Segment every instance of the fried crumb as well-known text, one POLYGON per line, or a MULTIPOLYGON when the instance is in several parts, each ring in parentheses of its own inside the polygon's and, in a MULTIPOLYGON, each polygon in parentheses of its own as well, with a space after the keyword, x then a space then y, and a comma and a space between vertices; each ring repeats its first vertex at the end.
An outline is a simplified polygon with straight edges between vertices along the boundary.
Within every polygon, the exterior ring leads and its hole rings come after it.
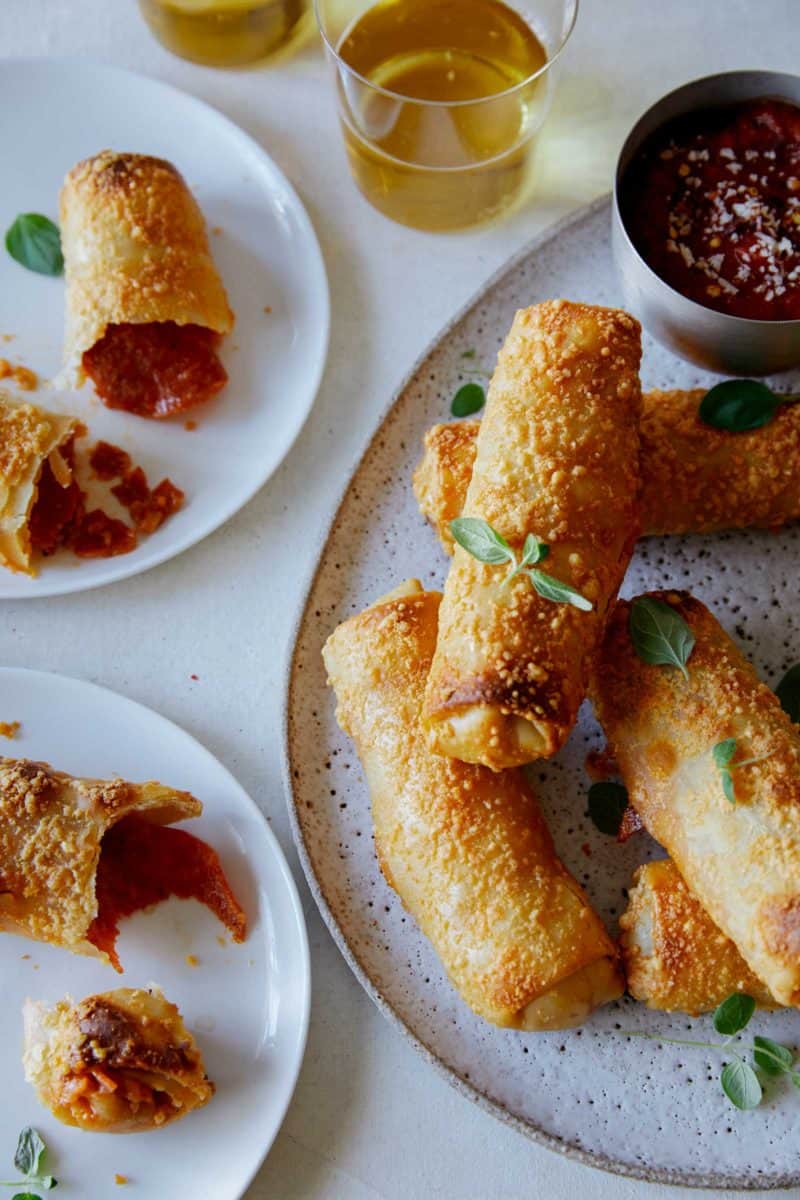
POLYGON ((4 358, 0 358, 0 379, 9 378, 22 390, 27 391, 37 390, 38 382, 38 377, 34 371, 20 364, 14 365, 4 358))
POLYGON ((21 727, 21 723, 18 721, 13 721, 11 722, 0 722, 0 736, 13 740, 21 727))
POLYGON ((129 1177, 122 1174, 116 1173, 114 1176, 114 1180, 115 1184, 120 1185, 126 1185, 129 1181, 129 1177))
POLYGON ((216 939, 219 945, 223 947, 227 946, 227 939, 222 935, 217 935, 216 939))
POLYGON ((26 953, 21 956, 22 961, 23 960, 30 960, 31 956, 31 955, 26 953))
POLYGON ((192 954, 188 954, 185 959, 187 965, 194 968, 200 965, 200 961, 196 955, 192 954))
POLYGON ((4 334, 0 336, 3 342, 7 343, 13 340, 16 335, 10 334, 4 334))
POLYGON ((188 431, 193 431, 197 429, 197 422, 191 419, 187 419, 184 423, 184 429, 188 431))
POLYGON ((222 234, 223 230, 221 226, 214 226, 211 230, 212 234, 217 236, 222 234))
POLYGON ((264 306, 263 312, 267 314, 271 314, 273 310, 271 306, 267 305, 268 306, 264 306))

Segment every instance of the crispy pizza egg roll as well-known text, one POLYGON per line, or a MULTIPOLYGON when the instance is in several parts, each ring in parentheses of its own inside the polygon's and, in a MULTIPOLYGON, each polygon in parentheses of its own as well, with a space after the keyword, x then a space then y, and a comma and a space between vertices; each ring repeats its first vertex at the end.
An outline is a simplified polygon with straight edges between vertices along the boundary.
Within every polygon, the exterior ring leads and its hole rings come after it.
POLYGON ((73 477, 74 457, 74 439, 85 431, 77 418, 47 411, 29 403, 19 403, 0 391, 0 565, 31 576, 36 574, 34 558, 37 553, 51 553, 59 544, 62 531, 75 515, 81 505, 81 491, 73 477))
MULTIPOLYGON (((643 394, 639 431, 643 535, 702 533, 749 527, 777 528, 800 518, 800 406, 781 405, 773 422, 749 433, 726 433, 702 423, 696 415, 704 390, 687 391, 653 391, 643 394)), ((414 490, 422 514, 432 523, 447 553, 452 554, 454 546, 449 523, 462 514, 475 457, 480 421, 468 420, 435 425, 425 435, 423 456, 414 475, 414 490)))
POLYGON ((595 1007, 621 995, 622 983, 614 945, 581 888, 558 859, 535 797, 520 770, 496 774, 483 767, 437 756, 429 750, 419 723, 425 682, 435 647, 440 594, 422 591, 418 581, 411 581, 338 627, 324 646, 324 660, 337 700, 337 720, 356 744, 370 790, 376 851, 383 874, 434 947, 455 987, 472 1010, 493 1024, 527 1030, 562 1029, 582 1022, 595 1007))
POLYGON ((234 320, 219 273, 213 261, 203 216, 184 179, 170 162, 149 156, 106 150, 75 165, 66 177, 59 202, 66 283, 66 315, 63 383, 77 387, 88 374, 104 404, 149 417, 162 418, 207 401, 223 387, 228 377, 216 353, 220 337, 232 330, 234 320))
POLYGON ((524 572, 509 582, 507 564, 487 566, 458 545, 450 567, 441 608, 438 640, 425 697, 424 716, 431 748, 437 753, 499 770, 555 754, 569 735, 584 696, 589 665, 602 632, 608 606, 616 595, 640 529, 638 448, 640 329, 638 321, 619 310, 552 300, 518 312, 499 358, 478 435, 475 462, 462 515, 484 520, 507 541, 519 559, 529 533, 550 547, 541 569, 591 604, 590 612, 540 595, 524 572))
POLYGON ((652 597, 671 606, 696 638, 684 675, 677 667, 644 663, 633 646, 629 627, 631 603, 619 603, 612 614, 593 678, 592 699, 632 802, 648 831, 665 848, 691 891, 780 1005, 800 1005, 800 732, 706 607, 687 593, 664 592, 652 597), (722 770, 713 752, 722 742, 728 765, 722 770))
POLYGON ((156 986, 145 989, 118 989, 89 997, 75 1004, 69 997, 49 1009, 42 1003, 27 1000, 23 1009, 24 1031, 23 1064, 27 1081, 33 1085, 42 1104, 62 1123, 90 1132, 131 1133, 157 1129, 208 1103, 215 1090, 205 1071, 201 1054, 177 1007, 168 1001, 156 986))
POLYGON ((626 910, 620 918, 620 941, 628 989, 632 997, 659 1011, 677 1011, 695 1015, 713 1010, 731 994, 738 992, 752 996, 762 1007, 775 1007, 775 1001, 768 989, 749 968, 732 941, 719 930, 698 900, 692 895, 672 861, 665 859, 643 865, 636 871, 626 910))
POLYGON ((116 950, 119 920, 172 896, 202 901, 228 928, 236 941, 244 940, 246 918, 230 888, 216 852, 192 834, 165 826, 200 815, 203 805, 192 795, 155 782, 131 783, 121 779, 101 780, 72 777, 41 762, 0 757, 0 931, 18 934, 101 959, 121 970, 116 950))

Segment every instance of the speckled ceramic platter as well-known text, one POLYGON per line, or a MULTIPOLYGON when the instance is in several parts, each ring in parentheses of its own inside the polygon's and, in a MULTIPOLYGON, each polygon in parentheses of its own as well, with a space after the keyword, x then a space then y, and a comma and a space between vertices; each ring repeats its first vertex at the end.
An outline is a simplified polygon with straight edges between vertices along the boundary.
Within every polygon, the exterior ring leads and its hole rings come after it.
MULTIPOLYGON (((496 277, 436 340, 403 384, 351 478, 324 544, 299 623, 290 663, 287 699, 287 778, 295 836, 311 890, 348 963, 379 1008, 459 1090, 529 1137, 585 1162, 634 1177, 708 1187, 774 1188, 800 1184, 797 1138, 800 1097, 786 1080, 773 1085, 760 1109, 745 1114, 732 1108, 717 1084, 720 1063, 713 1054, 624 1036, 627 1029, 670 1037, 713 1038, 712 1022, 651 1013, 628 998, 603 1009, 578 1031, 536 1035, 495 1029, 474 1016, 451 987, 434 953, 381 875, 374 855, 367 789, 354 748, 338 728, 320 656, 321 645, 335 625, 411 575, 436 588, 444 581, 448 561, 417 511, 410 484, 424 432, 433 422, 449 419, 449 401, 472 360, 491 366, 516 308, 553 296, 607 304, 621 303, 609 250, 610 205, 602 200, 537 240, 496 277), (461 357, 474 347, 476 360, 461 357)), ((688 587, 710 605, 769 682, 800 657, 800 629, 796 620, 798 528, 775 534, 761 532, 650 540, 640 543, 622 591, 628 596, 654 586, 688 587)), ((535 767, 538 792, 560 853, 614 930, 626 893, 636 863, 661 852, 641 833, 622 846, 596 831, 586 814, 585 754, 602 739, 587 705, 566 748, 554 759, 535 767)), ((707 386, 714 380, 646 339, 642 382, 646 388, 707 386)), ((798 1013, 758 1015, 758 1032, 792 1044, 800 1042, 798 1013)))

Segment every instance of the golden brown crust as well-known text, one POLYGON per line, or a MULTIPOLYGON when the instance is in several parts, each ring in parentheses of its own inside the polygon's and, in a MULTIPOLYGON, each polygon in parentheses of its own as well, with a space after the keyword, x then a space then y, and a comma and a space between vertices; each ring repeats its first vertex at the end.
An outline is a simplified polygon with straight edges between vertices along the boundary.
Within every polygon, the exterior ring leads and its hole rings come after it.
POLYGON ((0 565, 30 575, 36 574, 31 563, 29 520, 38 492, 38 482, 45 462, 50 462, 57 479, 65 485, 70 482, 73 473, 59 451, 83 430, 81 424, 75 417, 49 412, 29 403, 19 403, 0 391, 0 565))
POLYGON ((108 325, 125 323, 142 324, 171 321, 180 325, 195 324, 224 335, 233 328, 233 318, 221 280, 213 261, 203 216, 183 178, 171 163, 151 156, 105 151, 75 165, 66 177, 61 194, 61 229, 66 281, 65 380, 70 383, 83 382, 82 355, 101 339, 108 325))
POLYGON ((92 996, 76 1004, 64 1000, 48 1011, 43 1005, 27 1001, 25 1008, 25 1044, 23 1058, 27 1080, 34 1085, 42 1103, 63 1123, 94 1132, 129 1133, 160 1127, 209 1102, 215 1086, 207 1079, 200 1052, 178 1011, 155 986, 147 989, 120 989, 92 996))
POLYGON ((337 697, 337 719, 356 744, 370 787, 377 857, 385 876, 432 943, 461 996, 476 1012, 494 1024, 527 1028, 562 1027, 583 1019, 596 1004, 618 995, 621 987, 613 945, 583 892, 558 859, 536 801, 521 771, 495 774, 482 767, 440 757, 429 752, 418 722, 426 678, 435 647, 440 595, 422 592, 416 581, 341 625, 327 641, 323 657, 337 697))
POLYGON ((722 931, 732 940, 752 971, 764 982, 782 1005, 800 1004, 800 956, 796 951, 800 920, 800 732, 706 607, 687 593, 654 593, 655 597, 673 606, 689 625, 697 641, 688 663, 688 681, 677 668, 649 665, 638 659, 628 631, 630 603, 618 603, 611 617, 592 685, 592 698, 634 805, 650 833, 664 846, 690 888, 722 931), (731 737, 737 742, 733 768, 735 804, 727 800, 712 753, 715 745, 731 737), (736 761, 764 756, 763 761, 735 770, 736 761))
MULTIPOLYGON (((732 434, 716 430, 697 420, 697 412, 704 391, 652 391, 643 395, 640 425, 640 449, 642 528, 646 536, 752 527, 777 528, 800 518, 800 404, 781 407, 772 423, 750 433, 732 434)), ((474 464, 480 421, 470 420, 433 426, 424 437, 424 454, 414 474, 414 490, 422 513, 433 525, 447 553, 452 554, 454 545, 448 524, 461 515, 474 464)))
POLYGON ((76 778, 52 769, 47 763, 0 757, 0 931, 15 933, 109 961, 86 937, 98 910, 94 884, 104 833, 124 817, 134 812, 162 825, 199 815, 203 805, 188 793, 176 791, 154 782, 135 784, 118 779, 107 781, 76 778))
POLYGON ((620 919, 621 934, 620 941, 628 988, 632 996, 656 1010, 685 1012, 694 1015, 713 1010, 732 993, 739 992, 753 996, 761 1006, 774 1007, 776 1002, 767 988, 749 968, 731 940, 718 929, 700 903, 691 893, 671 860, 665 859, 641 866, 635 873, 627 909, 620 919))
POLYGON ((520 553, 526 534, 533 533, 551 547, 543 568, 593 602, 591 613, 542 598, 523 575, 505 586, 506 567, 483 565, 458 546, 449 571, 440 618, 440 633, 425 699, 425 719, 434 751, 500 769, 554 754, 566 740, 584 695, 588 665, 601 635, 607 608, 617 592, 639 530, 638 446, 640 325, 625 312, 554 300, 518 312, 498 360, 478 438, 476 458, 463 515, 486 519, 520 553))

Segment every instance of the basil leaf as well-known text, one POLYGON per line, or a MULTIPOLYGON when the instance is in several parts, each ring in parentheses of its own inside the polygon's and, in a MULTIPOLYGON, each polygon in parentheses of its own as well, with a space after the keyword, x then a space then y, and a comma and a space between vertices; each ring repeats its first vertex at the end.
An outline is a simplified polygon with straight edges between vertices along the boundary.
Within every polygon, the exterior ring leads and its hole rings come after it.
POLYGON ((737 744, 735 738, 729 738, 715 745, 713 748, 712 754, 715 765, 720 768, 726 768, 735 754, 737 744))
POLYGON ((610 836, 618 836, 623 816, 628 806, 628 792, 622 784, 608 781, 593 783, 588 790, 588 809, 590 818, 599 831, 610 836))
POLYGON ((771 421, 783 398, 776 396, 764 383, 749 379, 725 381, 714 386, 703 397, 698 412, 700 420, 713 427, 728 432, 744 432, 762 427, 771 421))
POLYGON ((752 997, 744 993, 733 993, 720 1004, 713 1015, 713 1023, 717 1032, 724 1036, 732 1036, 744 1029, 750 1020, 755 1010, 756 1004, 752 997))
POLYGON ((27 1175, 37 1174, 45 1151, 45 1144, 36 1130, 31 1127, 24 1127, 20 1134, 14 1157, 14 1165, 22 1174, 27 1175))
POLYGON ((451 415, 459 418, 471 415, 479 411, 485 405, 485 391, 479 384, 473 382, 462 385, 455 394, 451 403, 451 415))
POLYGON ((5 243, 8 253, 22 265, 30 270, 41 274, 54 276, 63 274, 64 265, 59 228, 47 217, 33 213, 26 213, 18 216, 6 233, 5 243))
POLYGON ((742 1110, 749 1110, 758 1106, 762 1097, 762 1089, 756 1074, 748 1064, 740 1060, 736 1060, 724 1066, 720 1079, 721 1085, 726 1095, 735 1106, 742 1110))
POLYGON ((685 620, 670 606, 658 600, 646 596, 635 599, 631 606, 629 624, 630 636, 637 654, 643 662, 653 665, 670 665, 679 668, 688 680, 686 665, 695 644, 695 638, 685 620))
POLYGON ((800 723, 800 664, 796 664, 787 671, 776 690, 776 694, 783 708, 794 723, 800 723))
POLYGON ((794 1060, 794 1055, 790 1049, 763 1036, 754 1036, 754 1044, 753 1057, 757 1066, 770 1075, 780 1075, 786 1070, 790 1070, 794 1060))
POLYGON ((526 537, 523 547, 522 557, 519 563, 518 570, 541 561, 549 555, 549 545, 538 540, 534 535, 529 533, 526 537))
POLYGON ((480 562, 495 565, 505 562, 515 562, 515 556, 506 540, 485 521, 479 518, 460 517, 453 520, 450 524, 450 530, 454 539, 459 545, 480 562))
POLYGON ((592 603, 568 585, 537 569, 533 568, 527 572, 535 589, 542 597, 558 603, 565 603, 587 612, 593 609, 592 603))

